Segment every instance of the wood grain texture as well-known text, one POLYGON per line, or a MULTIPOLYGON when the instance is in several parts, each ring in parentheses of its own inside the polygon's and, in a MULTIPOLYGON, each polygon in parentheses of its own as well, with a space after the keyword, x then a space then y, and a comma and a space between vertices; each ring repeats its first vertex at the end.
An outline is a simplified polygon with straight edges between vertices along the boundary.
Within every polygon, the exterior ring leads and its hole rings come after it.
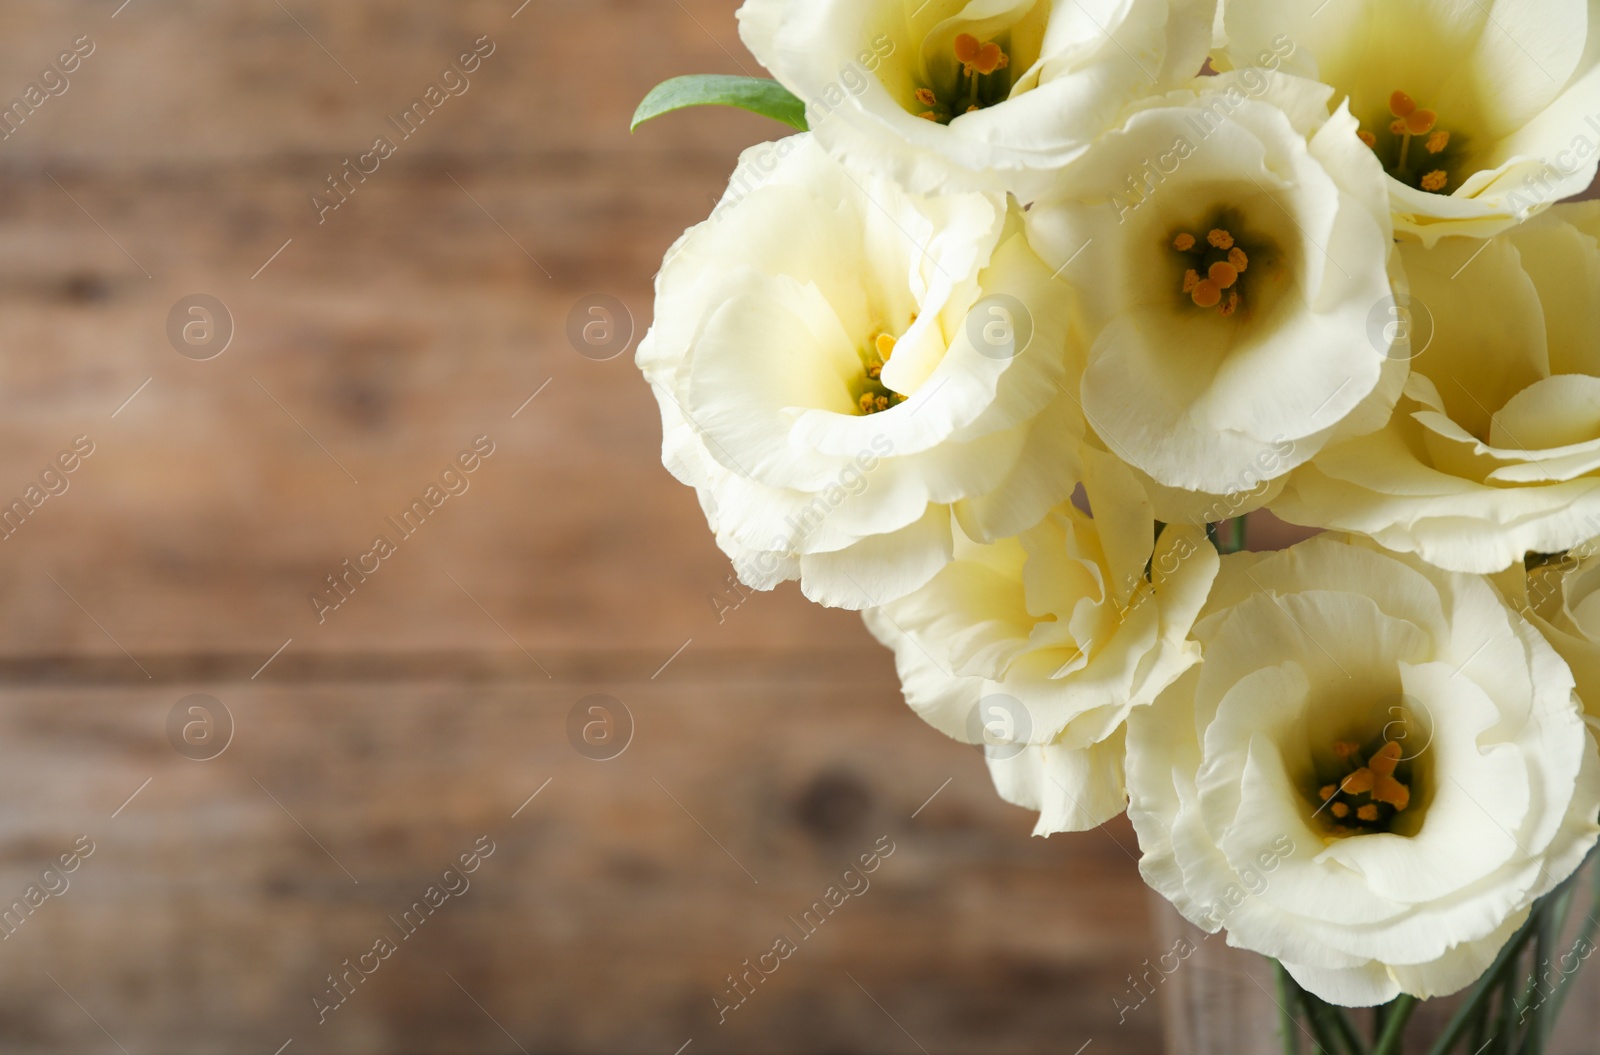
POLYGON ((84 835, 96 851, 0 945, 0 1046, 9 1052, 269 1052, 515 1052, 806 1052, 1151 1052, 1160 1033, 1153 1006, 1120 1025, 1112 1002, 1139 961, 1155 952, 1125 825, 1072 838, 1029 839, 1032 817, 995 800, 980 758, 928 729, 901 704, 890 661, 851 614, 814 608, 789 587, 716 613, 729 573, 690 494, 659 468, 659 418, 628 356, 595 363, 569 345, 568 316, 591 293, 618 297, 642 334, 660 254, 716 200, 740 149, 783 130, 731 110, 688 114, 627 134, 627 116, 650 85, 679 72, 754 72, 734 29, 735 0, 472 0, 449 4, 376 0, 59 0, 0 9, 0 100, 18 92, 52 56, 85 34, 96 44, 67 89, 0 146, 0 499, 19 495, 75 436, 91 437, 95 452, 0 550, 0 909, 84 835), (414 538, 323 621, 307 600, 478 436, 496 450, 414 538), (311 198, 459 53, 487 34, 496 46, 479 71, 336 210, 320 215, 311 198), (830 921, 720 1026, 712 998, 882 836, 897 849, 830 921), (311 1000, 484 834, 497 848, 454 897, 319 1026, 311 1000), (196 292, 220 298, 237 327, 227 352, 206 362, 177 355, 166 333, 173 304, 196 292), (236 723, 229 749, 209 762, 183 758, 168 740, 169 712, 190 692, 222 700, 236 723), (626 703, 637 729, 624 755, 593 762, 569 741, 570 712, 596 692, 626 703))
POLYGON ((97 43, 69 88, 0 146, 8 193, 0 203, 0 494, 20 493, 73 437, 90 435, 96 451, 0 550, 0 901, 19 896, 82 834, 97 850, 0 948, 0 1045, 10 1051, 249 1052, 333 1052, 638 1052, 713 1051, 1041 1051, 1095 1039, 1099 1051, 1151 1051, 1159 1032, 1154 1013, 1117 1027, 1111 999, 1148 944, 1128 830, 1048 841, 1028 839, 1030 817, 995 800, 979 757, 923 727, 900 703, 891 664, 848 613, 820 611, 786 588, 717 616, 728 573, 691 495, 658 466, 659 419, 628 357, 593 363, 568 345, 566 319, 581 296, 607 292, 647 324, 651 277, 667 244, 710 209, 740 148, 775 132, 749 115, 708 111, 627 135, 631 105, 659 78, 693 70, 740 72, 732 2, 606 3, 463 4, 133 3, 0 10, 0 70, 27 71, 85 32, 97 43), (458 51, 487 32, 497 50, 449 103, 320 225, 310 196, 458 51), (346 604, 320 624, 307 598, 481 434, 496 453, 346 604), (882 836, 897 850, 751 999, 719 1025, 713 998, 882 836), (175 354, 165 331, 172 304, 193 292, 220 297, 237 325, 227 352, 202 363, 175 354), (568 712, 592 692, 624 700, 638 728, 621 758, 591 762, 568 742, 568 712), (167 742, 168 712, 192 691, 224 701, 237 725, 224 755, 191 762, 167 742), (397 919, 482 834, 497 851, 412 939, 398 940, 397 919), (312 1000, 382 934, 400 948, 321 1025, 312 1000))

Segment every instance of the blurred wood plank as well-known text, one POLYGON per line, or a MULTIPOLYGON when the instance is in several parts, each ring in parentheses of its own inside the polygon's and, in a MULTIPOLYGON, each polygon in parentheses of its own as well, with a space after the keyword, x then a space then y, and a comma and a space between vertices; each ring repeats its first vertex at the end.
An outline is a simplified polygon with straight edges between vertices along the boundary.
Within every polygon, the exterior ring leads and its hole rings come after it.
POLYGON ((1157 1044, 1154 1013, 1118 1027, 1111 999, 1150 948, 1128 830, 1030 840, 1031 816, 996 800, 979 756, 928 730, 899 703, 892 683, 830 683, 823 673, 785 684, 710 686, 661 680, 615 690, 637 721, 632 744, 610 762, 581 758, 564 733, 577 690, 530 685, 358 687, 311 682, 288 688, 220 682, 145 689, 8 690, 0 699, 0 743, 11 745, 0 768, 0 893, 17 895, 82 834, 96 847, 58 897, 47 901, 0 947, 0 1045, 13 1052, 100 1051, 106 1040, 50 979, 50 974, 130 1052, 272 1051, 292 1035, 296 1052, 507 1051, 505 1036, 452 985, 451 974, 529 1051, 673 1051, 692 1036, 696 1051, 913 1050, 886 1010, 930 1052, 1038 1050, 1029 1037, 1117 1052, 1148 1052, 1157 1044), (763 951, 883 836, 895 847, 861 888, 721 1026, 713 1005, 743 961, 763 951), (179 757, 163 732, 169 708, 188 691, 209 692, 228 706, 236 724, 231 744, 209 762, 179 757), (483 834, 496 849, 412 939, 399 940, 391 923, 483 834), (387 933, 400 949, 320 1027, 311 1002, 330 972, 387 933))

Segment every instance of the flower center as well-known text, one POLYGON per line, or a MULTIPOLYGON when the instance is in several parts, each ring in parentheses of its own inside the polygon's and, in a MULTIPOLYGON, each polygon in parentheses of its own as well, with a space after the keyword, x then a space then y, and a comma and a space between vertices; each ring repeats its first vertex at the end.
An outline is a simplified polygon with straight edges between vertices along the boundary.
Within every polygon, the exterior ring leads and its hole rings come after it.
POLYGON ((1233 315, 1244 303, 1244 288, 1243 277, 1250 265, 1250 253, 1238 243, 1230 230, 1224 227, 1215 227, 1208 232, 1203 241, 1188 232, 1178 232, 1171 241, 1172 249, 1186 258, 1181 291, 1188 295, 1194 306, 1203 309, 1215 309, 1224 317, 1233 315))
POLYGON ((1408 774, 1400 771, 1405 767, 1401 743, 1388 740, 1363 762, 1361 745, 1344 740, 1333 744, 1333 753, 1340 761, 1343 772, 1317 789, 1317 811, 1333 836, 1340 837, 1391 831, 1397 816, 1408 808, 1412 797, 1408 774))
POLYGON ((959 74, 953 82, 919 85, 914 94, 916 102, 922 109, 916 114, 921 118, 948 125, 955 117, 1003 102, 1010 94, 1013 75, 1003 72, 1011 68, 1011 58, 1000 44, 994 41, 982 42, 970 34, 961 33, 953 41, 954 56, 959 66, 959 74))
POLYGON ((866 415, 884 411, 905 401, 908 397, 886 387, 881 380, 882 367, 890 360, 898 339, 887 333, 880 333, 872 340, 870 349, 862 354, 864 369, 862 381, 857 385, 857 405, 861 414, 866 415))
POLYGON ((1377 154, 1389 175, 1403 183, 1427 192, 1443 194, 1448 193, 1452 169, 1457 168, 1463 157, 1463 143, 1449 131, 1438 127, 1438 115, 1434 110, 1422 108, 1404 91, 1395 91, 1388 102, 1392 120, 1381 135, 1363 129, 1358 133, 1363 142, 1377 154))

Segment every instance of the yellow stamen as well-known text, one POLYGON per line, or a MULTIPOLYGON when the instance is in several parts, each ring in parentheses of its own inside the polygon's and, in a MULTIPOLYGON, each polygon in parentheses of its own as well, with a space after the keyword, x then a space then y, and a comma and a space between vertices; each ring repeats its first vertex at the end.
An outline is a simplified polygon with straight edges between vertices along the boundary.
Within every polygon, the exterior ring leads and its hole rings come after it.
POLYGON ((1410 792, 1408 788, 1393 776, 1402 755, 1401 744, 1390 741, 1374 755, 1369 764, 1374 779, 1371 795, 1375 801, 1387 803, 1402 811, 1409 803, 1410 792))
POLYGON ((1394 135, 1398 136, 1407 135, 1407 130, 1404 119, 1396 119, 1389 127, 1389 131, 1394 135))
POLYGON ((917 102, 926 107, 933 107, 937 105, 937 98, 931 89, 925 88, 918 88, 914 96, 917 102))
POLYGON ((1392 776, 1403 753, 1401 746, 1398 742, 1389 741, 1373 755, 1369 765, 1376 772, 1385 776, 1392 776))
POLYGON ((1435 170, 1424 175, 1421 181, 1421 188, 1426 191, 1435 192, 1443 190, 1448 182, 1448 175, 1442 170, 1435 170))
POLYGON ((1174 240, 1173 247, 1180 251, 1186 252, 1192 249, 1195 244, 1195 238, 1191 235, 1187 233, 1180 233, 1174 240))
POLYGON ((1233 267, 1235 271, 1242 274, 1248 269, 1249 259, 1243 249, 1236 246, 1229 251, 1228 257, 1228 261, 1233 267))
POLYGON ((939 121, 938 115, 932 111, 927 111, 916 115, 923 119, 935 122, 939 121))
POLYGON ((1220 302, 1222 291, 1217 285, 1209 280, 1203 280, 1196 284, 1190 293, 1193 303, 1197 306, 1204 308, 1214 307, 1220 302))
MULTIPOLYGON (((1401 745, 1390 740, 1373 753, 1367 763, 1346 776, 1336 785, 1324 785, 1318 790, 1323 805, 1334 817, 1342 820, 1350 816, 1352 808, 1356 819, 1367 824, 1376 824, 1384 818, 1380 805, 1387 804, 1397 812, 1405 810, 1410 803, 1410 789, 1395 776, 1398 767, 1404 759, 1401 745), (1346 800, 1358 796, 1369 796, 1359 806, 1346 800)), ((1360 763, 1359 745, 1341 740, 1333 745, 1334 752, 1352 764, 1360 763)), ((1340 825, 1333 828, 1334 835, 1358 834, 1365 829, 1352 830, 1340 825)))
POLYGON ((1354 795, 1366 793, 1372 789, 1375 781, 1374 776, 1370 768, 1362 767, 1348 775, 1341 783, 1341 789, 1344 793, 1354 795))
POLYGON ((1240 302, 1239 293, 1235 290, 1230 290, 1226 299, 1219 308, 1219 313, 1225 317, 1230 316, 1236 312, 1240 302))
POLYGON ((973 35, 962 33, 955 38, 954 49, 956 56, 969 76, 974 72, 987 76, 1009 65, 1009 59, 999 45, 993 42, 981 43, 973 35))
POLYGON ((1200 281, 1198 272, 1194 269, 1186 270, 1183 282, 1183 293, 1189 293, 1193 291, 1200 281))
POLYGON ((1433 110, 1419 109, 1403 118, 1408 132, 1413 135, 1425 135, 1433 129, 1437 121, 1437 115, 1433 110))
POLYGON ((1416 104, 1408 94, 1402 91, 1395 91, 1390 98, 1390 109, 1392 114, 1399 118, 1409 117, 1417 108, 1416 104))
POLYGON ((897 345, 897 339, 885 332, 877 336, 875 340, 875 350, 885 364, 889 361, 897 345))
POLYGON ((1234 246, 1233 236, 1225 229, 1213 229, 1207 236, 1208 243, 1217 249, 1228 250, 1234 246))
POLYGON ((875 397, 870 393, 865 393, 860 398, 859 405, 863 413, 872 413, 875 408, 875 397))
POLYGON ((1357 135, 1363 143, 1369 148, 1376 148, 1376 138, 1374 134, 1364 130, 1360 130, 1357 135))
POLYGON ((1448 145, 1450 138, 1450 132, 1443 130, 1434 131, 1425 145, 1429 153, 1437 154, 1443 151, 1448 145))
POLYGON ((1231 263, 1219 261, 1209 267, 1207 279, 1223 290, 1231 289, 1238 280, 1238 273, 1231 263))

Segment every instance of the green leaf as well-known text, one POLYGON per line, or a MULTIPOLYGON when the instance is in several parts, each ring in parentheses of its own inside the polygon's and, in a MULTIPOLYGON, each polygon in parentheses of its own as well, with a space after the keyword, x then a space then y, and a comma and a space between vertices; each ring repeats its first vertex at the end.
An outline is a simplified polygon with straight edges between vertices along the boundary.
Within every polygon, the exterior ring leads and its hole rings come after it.
POLYGON ((718 105, 738 107, 782 122, 799 131, 808 131, 804 103, 775 80, 725 75, 689 75, 674 78, 660 84, 649 92, 635 112, 630 129, 634 130, 646 121, 669 112, 693 106, 718 105))

